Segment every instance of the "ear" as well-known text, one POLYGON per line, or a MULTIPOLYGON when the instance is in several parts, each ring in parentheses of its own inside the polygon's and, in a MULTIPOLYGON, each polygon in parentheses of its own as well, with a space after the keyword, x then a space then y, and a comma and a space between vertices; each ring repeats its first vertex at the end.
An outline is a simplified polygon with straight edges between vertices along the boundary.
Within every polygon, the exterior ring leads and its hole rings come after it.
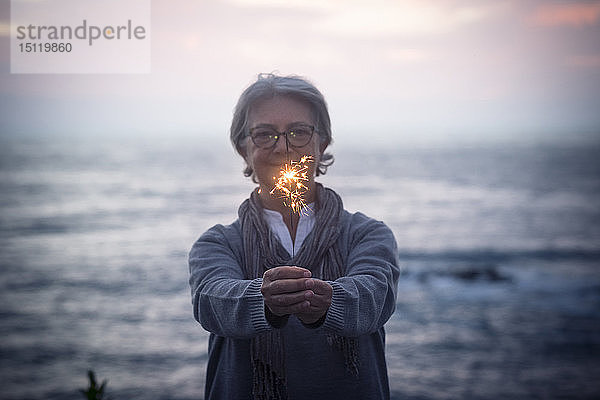
POLYGON ((246 160, 247 158, 247 148, 246 144, 239 143, 236 145, 236 149, 239 154, 246 160))
POLYGON ((324 141, 326 142, 320 141, 319 147, 320 153, 320 154, 324 154, 324 153, 326 149, 330 143, 329 141, 324 141))

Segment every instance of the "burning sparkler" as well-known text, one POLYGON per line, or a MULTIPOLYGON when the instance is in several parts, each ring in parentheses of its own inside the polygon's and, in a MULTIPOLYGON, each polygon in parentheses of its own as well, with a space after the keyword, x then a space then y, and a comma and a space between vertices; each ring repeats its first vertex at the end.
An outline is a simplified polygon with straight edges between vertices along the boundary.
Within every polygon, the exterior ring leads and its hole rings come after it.
POLYGON ((309 164, 314 161, 312 156, 304 156, 298 161, 291 161, 285 164, 279 173, 279 177, 273 177, 275 184, 274 188, 270 192, 271 195, 277 195, 284 200, 284 204, 292 210, 290 212, 301 213, 307 205, 304 196, 308 190, 308 186, 304 182, 308 182, 309 164))

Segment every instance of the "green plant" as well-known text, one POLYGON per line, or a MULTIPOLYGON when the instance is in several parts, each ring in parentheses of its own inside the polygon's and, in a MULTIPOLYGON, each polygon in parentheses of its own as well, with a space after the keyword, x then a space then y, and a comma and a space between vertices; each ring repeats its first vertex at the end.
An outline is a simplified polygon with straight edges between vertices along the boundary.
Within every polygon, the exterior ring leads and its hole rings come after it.
POLYGON ((98 386, 94 372, 92 370, 88 370, 89 384, 88 389, 80 389, 79 391, 84 395, 87 400, 111 400, 107 397, 105 397, 105 391, 107 380, 103 381, 100 386, 98 386))

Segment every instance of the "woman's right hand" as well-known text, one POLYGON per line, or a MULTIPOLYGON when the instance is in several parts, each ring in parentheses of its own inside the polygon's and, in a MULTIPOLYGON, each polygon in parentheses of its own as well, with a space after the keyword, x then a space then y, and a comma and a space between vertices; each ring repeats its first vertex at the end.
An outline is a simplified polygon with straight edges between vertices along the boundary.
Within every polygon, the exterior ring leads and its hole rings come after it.
POLYGON ((311 308, 309 299, 314 296, 314 292, 308 288, 313 284, 308 282, 311 280, 311 271, 304 268, 293 266, 282 266, 269 269, 264 274, 261 289, 265 304, 272 313, 277 316, 283 316, 293 314, 299 314, 309 312, 311 308))

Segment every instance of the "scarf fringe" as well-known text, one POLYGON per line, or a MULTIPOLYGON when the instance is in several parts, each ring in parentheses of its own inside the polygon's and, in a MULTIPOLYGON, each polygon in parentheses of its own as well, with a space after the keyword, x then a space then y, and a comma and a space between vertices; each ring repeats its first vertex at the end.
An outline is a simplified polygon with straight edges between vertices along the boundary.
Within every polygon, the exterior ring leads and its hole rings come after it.
POLYGON ((286 381, 283 348, 283 339, 278 331, 272 331, 260 335, 251 341, 252 352, 253 382, 253 395, 256 400, 287 400, 287 386, 286 381))
POLYGON ((333 334, 328 334, 327 337, 328 344, 333 347, 342 352, 344 356, 345 364, 347 372, 351 374, 355 377, 358 377, 359 372, 360 360, 358 353, 358 341, 354 338, 348 338, 333 334))

